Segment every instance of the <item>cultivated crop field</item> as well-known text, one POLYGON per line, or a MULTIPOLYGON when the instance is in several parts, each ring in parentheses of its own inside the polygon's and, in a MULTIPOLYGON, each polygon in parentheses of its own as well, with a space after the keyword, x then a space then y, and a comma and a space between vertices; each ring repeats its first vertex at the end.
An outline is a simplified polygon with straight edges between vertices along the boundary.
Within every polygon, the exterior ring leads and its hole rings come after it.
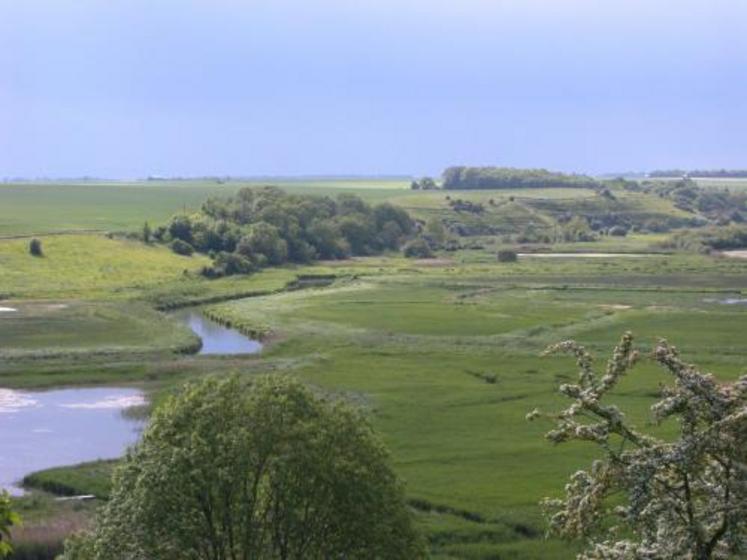
MULTIPOLYGON (((18 310, 0 314, 0 384, 5 387, 44 387, 86 384, 133 385, 146 389, 155 404, 186 380, 209 374, 291 372, 319 389, 362 406, 388 446, 397 471, 406 481, 407 496, 429 541, 433 556, 440 559, 573 558, 575 545, 544 538, 545 524, 537 504, 542 497, 559 495, 569 474, 588 465, 594 450, 576 445, 554 447, 542 437, 551 426, 524 420, 531 409, 557 410, 565 404, 556 387, 575 378, 575 365, 570 358, 541 356, 546 346, 572 337, 598 353, 600 367, 623 332, 632 330, 644 356, 662 336, 681 348, 683 356, 726 381, 747 372, 747 284, 747 260, 715 256, 650 252, 662 236, 640 232, 625 238, 606 238, 594 244, 568 242, 549 249, 563 252, 594 251, 647 253, 639 257, 556 258, 520 257, 517 263, 498 263, 494 251, 505 244, 500 234, 478 238, 479 246, 440 252, 435 259, 406 259, 397 254, 269 268, 255 275, 206 280, 197 273, 210 259, 204 256, 180 257, 166 248, 91 232, 41 236, 45 256, 37 259, 27 254, 28 234, 89 229, 136 231, 146 219, 157 224, 185 206, 196 209, 206 197, 237 185, 152 183, 125 185, 0 185, 0 234, 20 237, 0 240, 0 305, 18 310), (176 306, 203 303, 208 315, 243 331, 263 334, 265 348, 259 356, 200 356, 179 354, 194 336, 163 311, 176 306), (298 289, 294 279, 312 276, 332 278, 331 285, 298 289)), ((590 212, 607 211, 599 197, 579 188, 450 194, 484 204, 497 227, 514 218, 557 226, 556 217, 577 204, 587 205, 590 212)), ((407 181, 355 181, 284 183, 283 188, 312 193, 355 192, 367 200, 388 200, 425 219, 437 215, 461 221, 440 192, 410 192, 407 181)), ((650 425, 649 408, 667 377, 645 359, 619 388, 616 403, 642 427, 650 425)), ((56 483, 72 486, 76 492, 106 497, 111 464, 98 463, 84 467, 49 471, 36 478, 49 490, 56 483)), ((619 195, 620 211, 679 216, 682 212, 658 198, 650 206, 640 193, 619 195)), ((70 510, 54 505, 46 492, 36 491, 18 502, 34 519, 49 520, 70 510)), ((651 428, 667 435, 675 426, 651 428)))
MULTIPOLYGON (((88 182, 80 183, 0 184, 0 237, 58 232, 93 231, 99 232, 132 230, 141 227, 146 220, 155 223, 163 222, 177 211, 195 211, 208 197, 232 194, 242 187, 268 184, 268 180, 221 182, 213 181, 188 181, 168 182, 162 181, 102 183, 88 182)), ((408 182, 401 180, 357 180, 331 179, 304 181, 272 181, 273 185, 282 186, 292 192, 311 189, 320 194, 333 194, 341 192, 354 192, 374 201, 396 196, 399 191, 407 195, 408 182)))

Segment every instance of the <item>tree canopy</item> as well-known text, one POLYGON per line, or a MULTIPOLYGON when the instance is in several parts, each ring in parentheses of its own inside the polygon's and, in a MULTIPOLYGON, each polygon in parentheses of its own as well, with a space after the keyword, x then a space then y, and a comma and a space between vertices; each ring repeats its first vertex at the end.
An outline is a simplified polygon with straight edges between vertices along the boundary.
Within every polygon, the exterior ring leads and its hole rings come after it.
POLYGON ((111 500, 105 505, 90 536, 69 540, 65 558, 107 560, 156 558, 160 560, 318 559, 329 558, 417 559, 425 554, 405 503, 402 487, 389 464, 387 452, 366 421, 348 404, 324 400, 298 381, 282 376, 260 377, 248 387, 237 375, 223 380, 210 379, 189 386, 156 410, 140 442, 131 450, 115 474, 111 500))
POLYGON ((479 167, 453 166, 443 171, 443 189, 491 189, 534 188, 573 187, 584 188, 598 188, 601 184, 590 177, 582 175, 574 175, 548 171, 544 169, 524 169, 501 167, 479 167))
MULTIPOLYGON (((550 416, 558 425, 546 435, 554 444, 577 440, 597 443, 604 457, 593 462, 590 469, 576 472, 567 484, 565 499, 549 499, 544 502, 552 531, 564 537, 588 537, 592 539, 591 548, 578 557, 586 560, 670 559, 677 558, 697 560, 736 558, 747 553, 747 375, 735 383, 719 384, 714 377, 681 360, 676 348, 660 340, 652 357, 673 378, 674 384, 664 387, 662 397, 651 408, 656 423, 674 419, 679 433, 675 439, 666 439, 642 432, 631 423, 615 405, 606 403, 608 395, 639 359, 629 332, 623 337, 601 375, 593 369, 593 358, 583 347, 570 340, 550 348, 548 352, 567 352, 575 356, 579 369, 578 382, 561 385, 560 392, 573 402, 567 409, 550 416)), ((528 417, 532 419, 542 415, 536 409, 528 417)))
POLYGON ((254 270, 265 266, 282 264, 287 262, 306 263, 319 259, 337 259, 355 255, 368 255, 399 248, 415 230, 415 224, 406 211, 387 203, 371 206, 358 197, 350 194, 342 194, 334 198, 309 195, 292 195, 274 187, 242 188, 233 197, 214 197, 204 203, 200 212, 175 216, 168 225, 157 229, 154 236, 185 255, 184 243, 198 251, 214 256, 214 265, 205 271, 206 276, 218 276, 254 270))
POLYGON ((10 497, 7 492, 3 491, 0 494, 0 558, 4 557, 11 553, 13 549, 10 542, 10 531, 11 527, 19 523, 20 520, 17 514, 12 510, 10 497))
POLYGON ((655 170, 649 173, 649 177, 684 177, 682 176, 705 178, 743 178, 747 177, 747 170, 731 170, 727 169, 695 170, 673 169, 667 170, 655 170))

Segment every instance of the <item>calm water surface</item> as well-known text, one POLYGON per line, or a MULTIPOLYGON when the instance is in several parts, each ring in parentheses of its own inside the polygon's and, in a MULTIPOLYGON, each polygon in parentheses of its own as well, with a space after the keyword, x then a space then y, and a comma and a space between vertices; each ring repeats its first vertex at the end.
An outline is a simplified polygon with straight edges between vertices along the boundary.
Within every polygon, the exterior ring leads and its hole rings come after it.
POLYGON ((146 400, 139 390, 126 388, 82 388, 37 392, 0 389, 0 486, 15 494, 22 493, 18 485, 25 475, 42 469, 100 459, 108 459, 120 457, 129 445, 136 441, 144 425, 143 421, 131 419, 121 414, 125 408, 145 404, 146 400))
POLYGON ((202 347, 198 354, 238 354, 257 353, 263 348, 261 343, 233 329, 223 326, 218 323, 207 318, 196 310, 182 310, 174 314, 175 318, 183 322, 196 334, 202 339, 202 347))
MULTIPOLYGON (((127 447, 136 442, 146 422, 126 417, 122 411, 128 407, 145 404, 143 393, 135 389, 123 388, 77 388, 39 392, 0 389, 0 486, 15 494, 22 493, 19 484, 25 475, 42 469, 100 459, 110 459, 122 456, 127 447)), ((182 321, 203 340, 201 354, 243 354, 260 352, 262 343, 204 317, 198 310, 185 310, 175 313, 175 319, 182 321)))

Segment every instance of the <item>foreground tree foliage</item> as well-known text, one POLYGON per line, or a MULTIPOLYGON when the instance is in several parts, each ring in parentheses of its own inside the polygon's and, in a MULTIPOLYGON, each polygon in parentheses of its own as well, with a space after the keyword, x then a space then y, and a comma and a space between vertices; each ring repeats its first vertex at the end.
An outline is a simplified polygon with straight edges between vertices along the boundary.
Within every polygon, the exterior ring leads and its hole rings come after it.
POLYGON ((387 452, 362 417, 345 403, 323 401, 298 381, 283 377, 262 377, 247 388, 237 376, 224 380, 211 379, 188 387, 156 411, 139 444, 130 452, 115 475, 112 497, 100 514, 92 534, 71 539, 66 546, 65 559, 134 560, 203 560, 360 558, 413 559, 424 557, 423 547, 412 523, 400 484, 389 465, 387 452))
POLYGON ((7 492, 3 491, 0 494, 0 558, 7 556, 12 552, 13 548, 10 542, 10 530, 13 526, 18 524, 20 520, 16 513, 12 511, 10 497, 7 492))
MULTIPOLYGON (((544 501, 552 532, 570 538, 587 537, 591 539, 590 549, 578 557, 584 559, 689 559, 734 558, 747 553, 747 376, 732 384, 720 384, 713 377, 682 361, 675 347, 662 340, 654 351, 653 359, 671 375, 674 383, 664 388, 662 398, 651 407, 657 424, 672 418, 678 422, 679 434, 671 442, 637 430, 613 404, 605 404, 605 399, 638 359, 638 352, 634 350, 632 337, 628 332, 615 349, 603 375, 596 374, 592 365, 592 356, 573 340, 551 347, 547 352, 568 352, 575 356, 580 369, 578 383, 561 385, 560 391, 573 401, 569 407, 553 417, 558 425, 546 435, 554 444, 576 440, 596 442, 605 457, 594 462, 589 470, 575 473, 566 486, 566 498, 544 501)), ((529 414, 530 420, 541 414, 535 411, 529 414)))

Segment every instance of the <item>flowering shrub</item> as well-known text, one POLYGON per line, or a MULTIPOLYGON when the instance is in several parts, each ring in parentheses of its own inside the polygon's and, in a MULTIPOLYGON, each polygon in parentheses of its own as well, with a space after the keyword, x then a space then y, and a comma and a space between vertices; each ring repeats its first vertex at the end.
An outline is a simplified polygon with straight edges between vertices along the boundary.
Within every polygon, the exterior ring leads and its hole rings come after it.
POLYGON ((564 537, 589 539, 589 548, 578 557, 582 560, 693 559, 735 558, 747 552, 747 375, 734 383, 723 384, 680 359, 677 349, 663 340, 656 346, 652 358, 672 376, 673 384, 665 387, 661 398, 651 408, 657 424, 671 418, 678 420, 679 436, 670 442, 639 431, 616 406, 605 402, 608 395, 639 359, 631 333, 625 333, 601 375, 594 370, 592 357, 579 343, 569 341, 550 347, 546 353, 566 352, 575 355, 579 369, 578 383, 560 385, 560 392, 572 400, 569 407, 557 414, 545 415, 536 410, 527 415, 529 420, 548 415, 557 424, 545 437, 557 444, 572 440, 592 441, 603 450, 603 458, 593 462, 590 469, 575 472, 566 486, 564 499, 544 499, 542 506, 549 518, 550 532, 564 537))

